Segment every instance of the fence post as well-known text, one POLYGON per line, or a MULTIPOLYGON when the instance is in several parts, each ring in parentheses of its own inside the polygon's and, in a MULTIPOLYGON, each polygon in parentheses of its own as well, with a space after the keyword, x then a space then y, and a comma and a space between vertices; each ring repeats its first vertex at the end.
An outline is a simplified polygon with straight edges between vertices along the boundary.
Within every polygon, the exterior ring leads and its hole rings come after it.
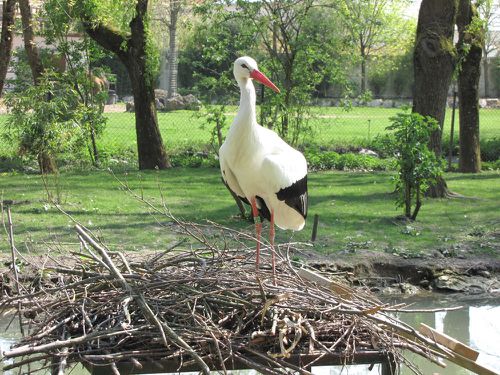
POLYGON ((449 144, 448 163, 448 170, 451 170, 452 156, 453 143, 454 135, 455 112, 456 106, 456 102, 457 92, 455 88, 453 94, 452 115, 451 121, 450 140, 449 144))
POLYGON ((260 106, 260 123, 263 127, 264 125, 264 113, 263 109, 264 99, 264 87, 265 86, 261 85, 260 106))
POLYGON ((317 229, 319 221, 319 215, 317 214, 314 215, 313 230, 312 228, 311 242, 315 242, 317 235, 317 229))

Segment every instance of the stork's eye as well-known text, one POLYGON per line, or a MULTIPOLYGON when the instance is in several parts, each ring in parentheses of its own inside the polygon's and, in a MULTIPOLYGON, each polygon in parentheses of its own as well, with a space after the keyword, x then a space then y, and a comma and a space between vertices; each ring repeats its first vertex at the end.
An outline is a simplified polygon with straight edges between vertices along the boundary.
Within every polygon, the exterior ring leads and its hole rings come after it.
POLYGON ((246 64, 245 64, 240 65, 244 68, 249 70, 249 69, 246 64))

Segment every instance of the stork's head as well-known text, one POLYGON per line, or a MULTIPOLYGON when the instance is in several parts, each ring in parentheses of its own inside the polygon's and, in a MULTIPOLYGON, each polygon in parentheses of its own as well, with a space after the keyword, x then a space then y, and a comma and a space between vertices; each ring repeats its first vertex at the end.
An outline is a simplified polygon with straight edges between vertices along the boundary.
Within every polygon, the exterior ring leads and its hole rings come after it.
POLYGON ((270 88, 275 92, 279 93, 280 91, 264 74, 259 71, 256 61, 252 58, 247 56, 243 56, 235 60, 234 65, 233 72, 235 77, 237 81, 249 79, 254 79, 259 82, 270 88))

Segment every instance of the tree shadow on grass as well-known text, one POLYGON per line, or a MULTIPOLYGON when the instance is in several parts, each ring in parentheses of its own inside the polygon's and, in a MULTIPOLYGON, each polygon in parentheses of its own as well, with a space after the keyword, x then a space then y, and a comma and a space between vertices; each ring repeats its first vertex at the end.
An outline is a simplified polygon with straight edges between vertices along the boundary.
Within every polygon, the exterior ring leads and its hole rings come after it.
POLYGON ((484 174, 480 173, 482 174, 464 174, 449 176, 445 176, 445 180, 447 181, 468 180, 480 180, 499 179, 500 181, 500 173, 496 174, 492 173, 484 174))
POLYGON ((377 192, 368 194, 364 193, 357 194, 349 193, 336 194, 334 193, 326 195, 316 196, 311 196, 310 199, 311 206, 327 202, 333 201, 342 202, 355 205, 364 202, 368 205, 376 201, 381 202, 386 202, 390 203, 394 200, 395 196, 393 192, 389 191, 390 192, 377 192))

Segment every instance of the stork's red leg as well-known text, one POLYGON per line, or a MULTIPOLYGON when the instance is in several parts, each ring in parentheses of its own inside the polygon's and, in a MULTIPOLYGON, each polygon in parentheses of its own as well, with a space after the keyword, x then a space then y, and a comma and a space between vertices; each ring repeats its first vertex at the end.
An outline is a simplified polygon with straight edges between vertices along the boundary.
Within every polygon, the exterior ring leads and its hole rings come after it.
POLYGON ((272 263, 273 281, 276 286, 276 280, 275 259, 275 251, 274 242, 275 236, 274 215, 274 211, 272 208, 271 213, 270 234, 271 253, 272 255, 272 263))
POLYGON ((257 271, 259 269, 260 255, 260 237, 261 233, 262 225, 260 221, 258 210, 256 203, 255 197, 251 199, 252 212, 255 225, 256 233, 256 267, 257 271))

